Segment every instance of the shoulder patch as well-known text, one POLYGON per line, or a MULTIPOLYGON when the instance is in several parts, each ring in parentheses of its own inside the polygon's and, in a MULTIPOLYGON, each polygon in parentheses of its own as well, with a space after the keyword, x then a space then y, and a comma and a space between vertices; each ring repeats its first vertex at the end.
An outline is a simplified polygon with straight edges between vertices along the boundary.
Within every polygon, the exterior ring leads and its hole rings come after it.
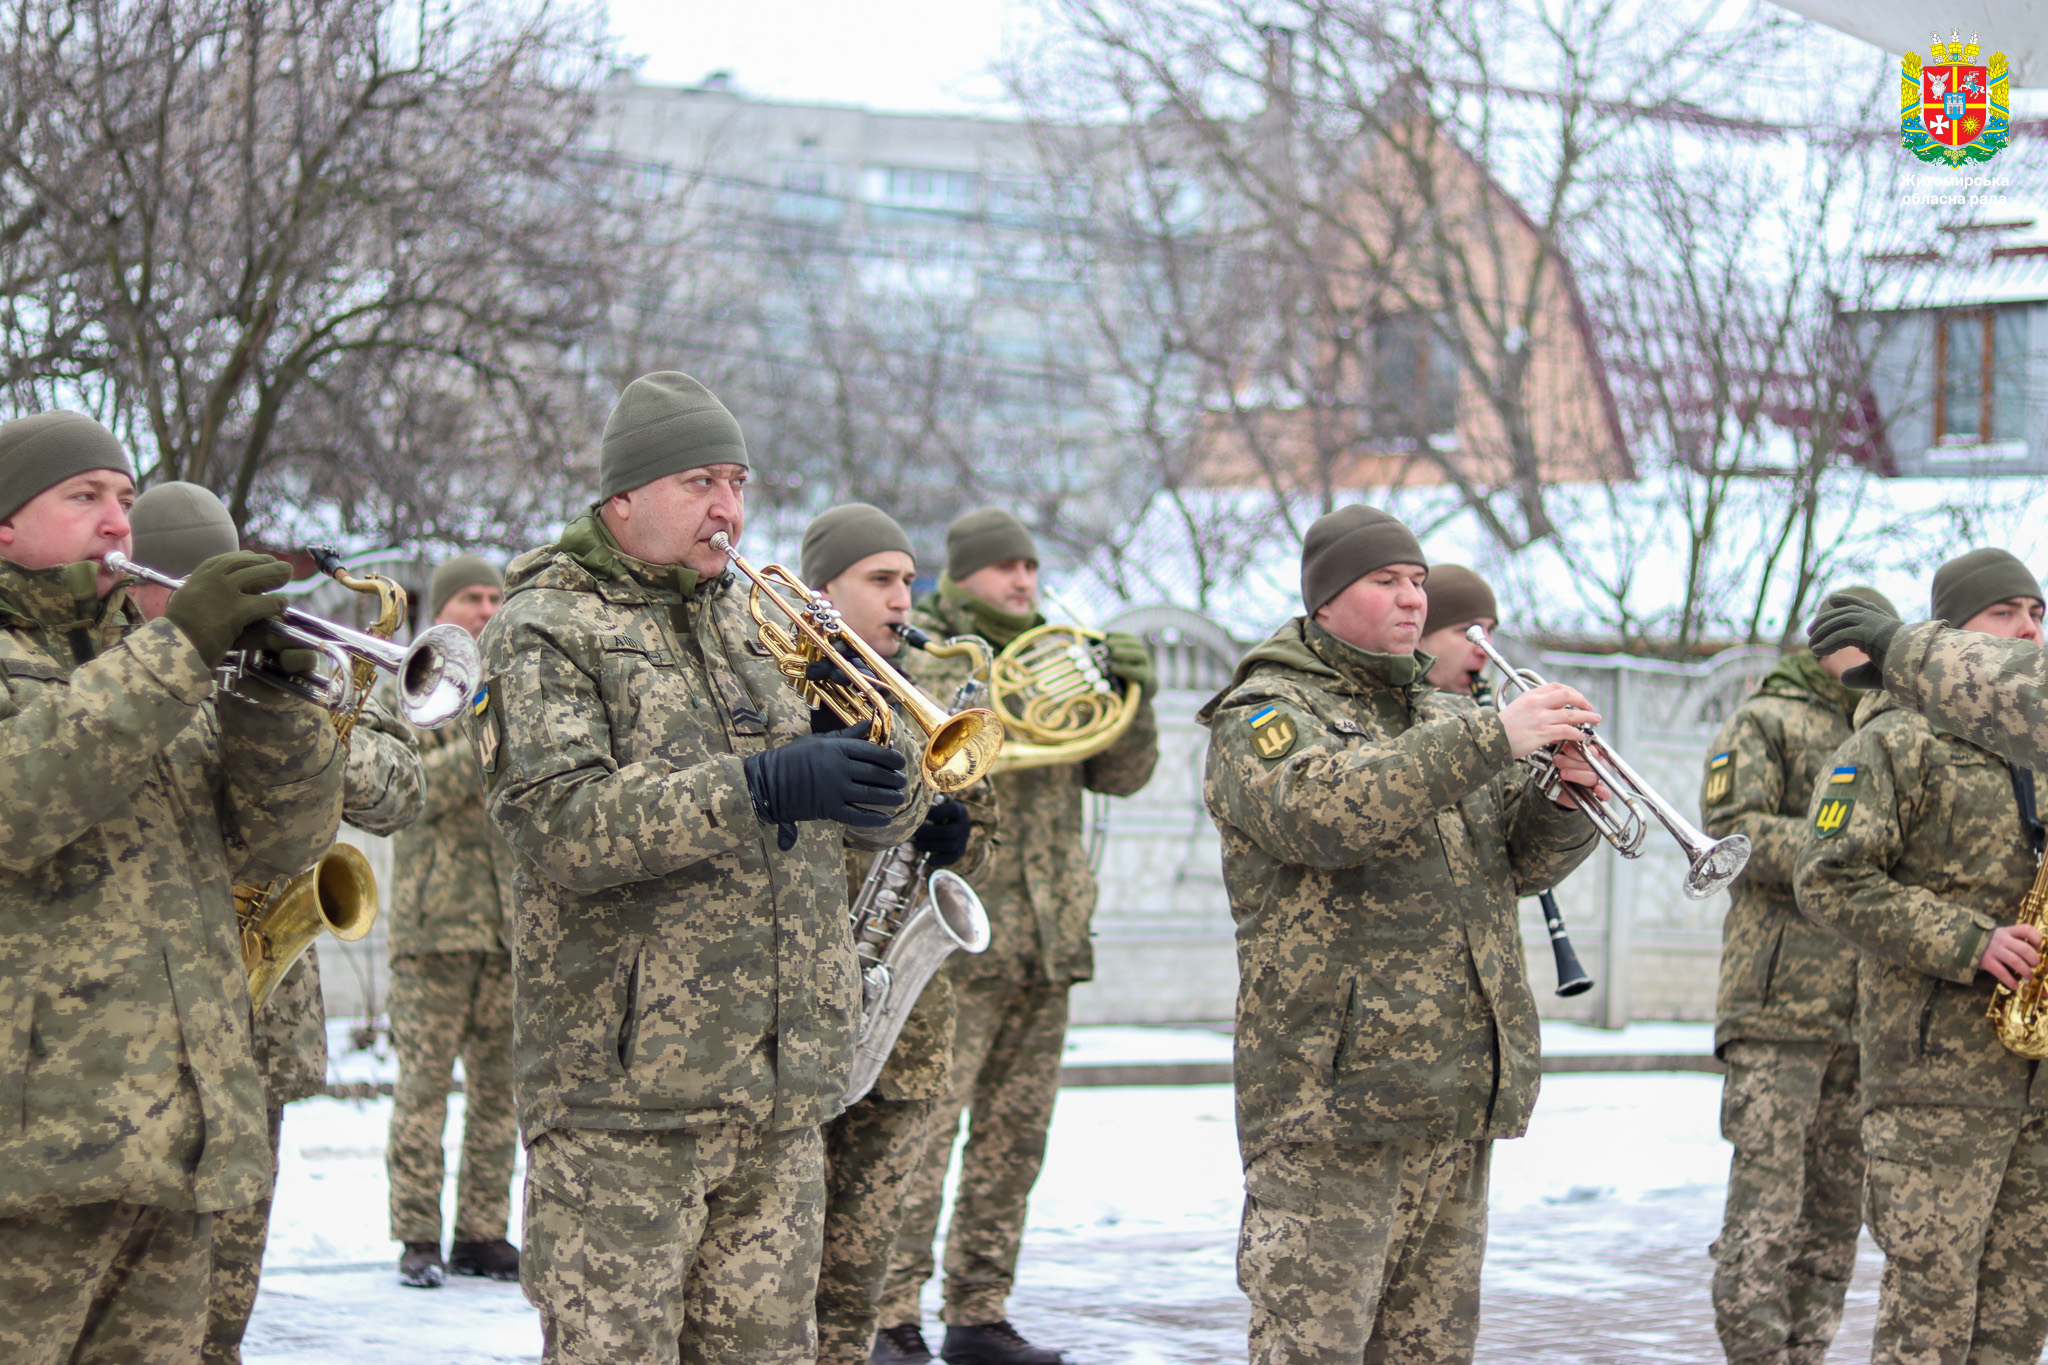
POLYGON ((1854 783, 1860 771, 1856 765, 1846 765, 1834 768, 1828 780, 1830 786, 1854 783))
POLYGON ((1819 803, 1814 818, 1814 834, 1819 841, 1835 837, 1845 826, 1856 802, 1853 796, 1828 796, 1819 803))
POLYGON ((1299 728, 1293 717, 1276 704, 1268 704, 1247 716, 1246 723, 1251 732, 1253 749, 1263 758, 1270 760, 1281 758, 1291 751, 1299 737, 1299 728))
POLYGON ((500 755, 501 739, 497 716, 492 712, 488 684, 482 684, 470 703, 471 725, 479 764, 484 774, 494 773, 500 755))
POLYGON ((1708 770, 1703 799, 1710 804, 1718 804, 1732 796, 1735 771, 1735 753, 1731 750, 1711 756, 1708 762, 1708 770))

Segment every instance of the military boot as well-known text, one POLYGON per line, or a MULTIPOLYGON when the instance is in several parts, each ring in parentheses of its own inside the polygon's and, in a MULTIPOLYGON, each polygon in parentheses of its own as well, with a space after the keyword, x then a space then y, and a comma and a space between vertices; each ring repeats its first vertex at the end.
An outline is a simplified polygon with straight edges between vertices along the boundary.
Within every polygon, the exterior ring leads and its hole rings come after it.
POLYGON ((1035 1346, 1026 1341, 1008 1320, 985 1324, 947 1327, 940 1352, 940 1357, 950 1365, 1062 1365, 1063 1355, 1058 1351, 1035 1346))
POLYGON ((517 1280, 519 1276, 519 1252, 503 1238, 487 1241, 455 1241, 451 1245, 447 1268, 450 1274, 489 1278, 497 1280, 517 1280))
POLYGON ((398 1269, 401 1283, 408 1286, 427 1288, 441 1287, 445 1282, 446 1274, 438 1242, 412 1241, 405 1243, 398 1269))
POLYGON ((871 1355, 871 1365, 925 1365, 933 1359, 919 1324, 910 1323, 882 1328, 877 1332, 871 1355))

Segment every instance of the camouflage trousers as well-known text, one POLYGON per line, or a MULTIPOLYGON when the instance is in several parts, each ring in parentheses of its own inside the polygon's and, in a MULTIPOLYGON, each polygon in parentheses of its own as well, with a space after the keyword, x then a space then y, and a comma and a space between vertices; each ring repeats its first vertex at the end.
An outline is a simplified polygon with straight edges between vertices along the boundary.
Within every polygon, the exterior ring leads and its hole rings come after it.
POLYGON ((1885 1106, 1864 1116, 1862 1132, 1867 1156, 1866 1205, 1873 1238, 1885 1253, 1872 1362, 1883 1365, 2034 1365, 2048 1336, 2048 1113, 1945 1106, 1885 1106))
POLYGON ((464 1123, 453 1234, 458 1241, 489 1241, 506 1236, 518 1134, 512 1091, 513 1077, 510 956, 506 954, 466 951, 393 957, 389 1007, 391 1035, 399 1067, 386 1153, 390 1206, 390 1236, 397 1241, 441 1242, 447 1093, 456 1056, 462 1057, 465 1095, 464 1123))
POLYGON ((11 1365, 178 1365, 198 1359, 206 1324, 206 1282, 215 1215, 110 1201, 0 1220, 0 1359, 11 1365))
POLYGON ((1237 1262, 1239 1285, 1251 1301, 1250 1365, 1324 1365, 1397 1361, 1415 1365, 1472 1361, 1480 1315, 1480 1277, 1488 1230, 1487 1198, 1491 1149, 1489 1140, 1411 1139, 1375 1143, 1288 1144, 1268 1150, 1249 1163, 1237 1262))
POLYGON ((521 1285, 542 1318, 545 1365, 667 1365, 729 1362, 733 1365, 809 1365, 817 1353, 813 1301, 818 1275, 824 1194, 822 1143, 818 1128, 775 1130, 736 1121, 697 1129, 657 1132, 556 1129, 543 1134, 529 1147, 521 1285))
POLYGON ((824 1129, 826 1196, 822 1258, 817 1294, 818 1365, 864 1365, 869 1360, 878 1322, 879 1308, 910 1184, 923 1156, 933 1100, 888 1100, 869 1094, 824 1129))
POLYGON ((1792 1365, 1820 1365, 1840 1323, 1862 1221, 1864 1162, 1858 1119, 1859 1052, 1854 1044, 1737 1040, 1726 1043, 1721 1133, 1734 1146, 1723 1230, 1710 1250, 1715 1262, 1712 1295, 1720 1339, 1728 1361, 1792 1365))
MULTIPOLYGON (((242 1343, 258 1291, 273 1200, 270 1194, 255 1204, 215 1215, 207 1290, 208 1304, 202 1359, 204 1365, 240 1365, 242 1343)), ((274 1168, 281 1144, 282 1106, 273 1095, 268 1114, 270 1146, 274 1168)))
POLYGON ((1019 1255, 1029 1196, 1040 1170, 1057 1093, 1067 1018, 1069 985, 955 978, 957 1017, 952 1058, 953 1091, 934 1111, 920 1167, 913 1179, 879 1313, 882 1325, 921 1322, 920 1294, 934 1267, 933 1250, 946 1176, 963 1113, 970 1123, 955 1203, 946 1234, 944 1322, 957 1326, 1003 1321, 1019 1255))

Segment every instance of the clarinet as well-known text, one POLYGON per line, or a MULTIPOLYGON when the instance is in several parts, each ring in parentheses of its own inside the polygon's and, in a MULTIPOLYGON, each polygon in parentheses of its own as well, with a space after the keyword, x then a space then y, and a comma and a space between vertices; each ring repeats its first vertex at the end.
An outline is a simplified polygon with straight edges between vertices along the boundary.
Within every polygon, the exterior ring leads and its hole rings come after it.
MULTIPOLYGON (((1557 985, 1555 993, 1560 997, 1570 998, 1590 990, 1595 983, 1584 969, 1576 953, 1553 892, 1545 889, 1538 897, 1554 956, 1557 985)), ((1483 705, 1497 705, 1490 683, 1483 677, 1474 679, 1473 696, 1483 705)))

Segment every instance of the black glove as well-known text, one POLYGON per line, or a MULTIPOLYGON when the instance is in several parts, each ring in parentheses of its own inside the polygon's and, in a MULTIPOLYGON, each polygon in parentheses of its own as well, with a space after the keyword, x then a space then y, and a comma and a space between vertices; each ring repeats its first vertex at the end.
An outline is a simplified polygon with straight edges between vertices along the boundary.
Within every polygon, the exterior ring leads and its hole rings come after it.
POLYGON ((934 869, 944 868, 960 860, 966 854, 972 829, 968 809, 964 803, 955 799, 946 799, 934 804, 912 838, 913 849, 928 857, 930 867, 934 869))
POLYGON ((251 551, 235 551, 213 557, 201 563, 167 601, 164 614, 193 645, 209 668, 217 667, 242 632, 256 622, 279 615, 286 607, 285 599, 270 592, 290 581, 290 565, 269 555, 251 551))
POLYGON ((785 851, 795 845, 795 822, 824 819, 859 828, 876 828, 887 824, 906 798, 905 758, 893 749, 865 741, 869 722, 860 725, 806 738, 747 757, 743 764, 755 812, 763 822, 779 825, 778 847, 785 851))
POLYGON ((1808 629, 1809 644, 1816 656, 1824 656, 1852 646, 1862 651, 1870 661, 1847 670, 1840 680, 1848 687, 1860 690, 1881 690, 1883 662, 1891 643, 1903 624, 1900 618, 1882 608, 1845 593, 1831 594, 1808 629))

